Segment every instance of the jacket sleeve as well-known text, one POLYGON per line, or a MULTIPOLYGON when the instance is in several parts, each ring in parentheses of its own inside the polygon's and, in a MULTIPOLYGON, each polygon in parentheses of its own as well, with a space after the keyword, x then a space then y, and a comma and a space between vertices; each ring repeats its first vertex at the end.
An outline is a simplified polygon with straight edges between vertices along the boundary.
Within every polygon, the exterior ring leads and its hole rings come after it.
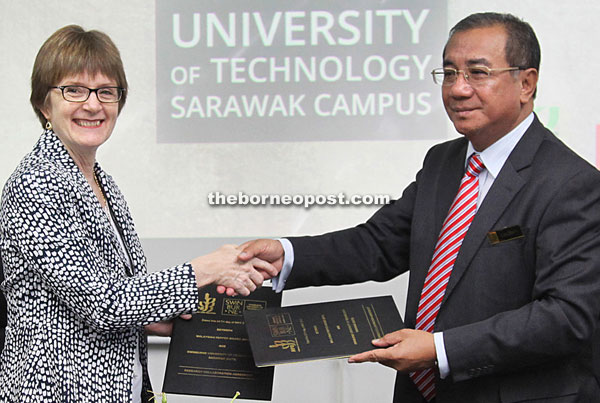
POLYGON ((411 224, 414 204, 416 194, 417 182, 413 182, 404 191, 401 198, 380 208, 368 221, 355 227, 318 236, 298 237, 289 238, 294 248, 294 265, 285 287, 291 288, 311 286, 349 284, 371 280, 384 281, 391 279, 407 271, 409 267, 409 259, 411 224))
POLYGON ((127 278, 109 265, 115 263, 102 254, 101 247, 105 239, 95 239, 86 229, 84 214, 78 208, 78 195, 65 177, 58 172, 50 172, 43 170, 33 170, 12 178, 12 182, 5 189, 2 218, 5 236, 9 238, 11 247, 17 249, 26 265, 15 270, 29 270, 35 272, 35 281, 41 281, 44 289, 53 294, 60 304, 64 304, 91 327, 99 331, 111 331, 130 328, 173 317, 195 309, 198 297, 194 273, 190 264, 184 264, 150 274, 127 278))

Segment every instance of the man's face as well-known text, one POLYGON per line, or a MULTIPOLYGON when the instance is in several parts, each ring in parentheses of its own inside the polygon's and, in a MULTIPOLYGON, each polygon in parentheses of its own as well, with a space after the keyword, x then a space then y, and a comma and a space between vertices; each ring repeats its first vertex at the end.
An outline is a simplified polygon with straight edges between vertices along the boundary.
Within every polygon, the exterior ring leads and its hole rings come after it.
MULTIPOLYGON (((458 132, 466 136, 478 151, 481 151, 512 130, 524 117, 520 116, 522 107, 520 98, 521 84, 514 72, 495 72, 485 81, 473 87, 460 73, 454 85, 442 87, 442 96, 446 111, 458 132)), ((474 66, 485 66, 491 69, 509 67, 505 57, 506 33, 504 27, 498 25, 490 27, 478 28, 456 33, 448 42, 445 51, 443 66, 461 70, 474 66)))

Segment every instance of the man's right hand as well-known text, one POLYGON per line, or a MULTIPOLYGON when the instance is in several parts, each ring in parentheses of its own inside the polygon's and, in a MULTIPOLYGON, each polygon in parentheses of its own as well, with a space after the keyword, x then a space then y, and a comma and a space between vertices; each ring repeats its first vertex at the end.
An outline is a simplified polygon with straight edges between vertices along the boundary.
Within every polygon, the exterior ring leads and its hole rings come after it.
POLYGON ((234 245, 223 245, 222 247, 208 254, 191 259, 191 264, 196 276, 196 284, 199 289, 208 284, 215 284, 228 290, 228 295, 240 294, 246 296, 257 288, 261 286, 264 280, 276 276, 281 269, 275 267, 268 262, 257 258, 251 258, 244 260, 239 259, 238 256, 240 249, 234 245))
MULTIPOLYGON (((271 263, 280 272, 282 268, 284 259, 284 249, 279 241, 270 239, 259 239, 255 240, 249 241, 237 247, 243 251, 238 256, 239 259, 243 261, 248 261, 255 257, 262 260, 271 263)), ((267 279, 272 277, 268 277, 267 279)))
MULTIPOLYGON (((262 261, 270 263, 277 270, 277 274, 281 271, 284 259, 284 249, 279 241, 270 239, 259 239, 246 242, 237 248, 241 251, 238 256, 239 261, 249 262, 253 259, 258 259, 262 261)), ((216 290, 220 293, 225 293, 228 295, 233 295, 236 293, 233 289, 222 286, 218 286, 216 290)), ((255 269, 263 275, 264 280, 268 280, 276 276, 255 266, 255 269)))

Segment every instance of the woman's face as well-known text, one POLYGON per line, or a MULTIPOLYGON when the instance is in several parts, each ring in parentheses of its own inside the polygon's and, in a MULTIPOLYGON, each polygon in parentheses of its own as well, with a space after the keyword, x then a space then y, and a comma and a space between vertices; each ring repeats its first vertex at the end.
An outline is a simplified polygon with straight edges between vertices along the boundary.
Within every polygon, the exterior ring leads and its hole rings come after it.
MULTIPOLYGON (((96 149, 109 138, 115 125, 118 114, 118 103, 100 103, 96 93, 91 93, 87 101, 79 103, 66 101, 63 97, 60 89, 50 89, 46 107, 42 111, 47 120, 51 122, 54 131, 70 152, 79 155, 95 154, 96 149)), ((117 85, 115 81, 101 74, 91 76, 86 73, 82 73, 77 75, 64 78, 57 86, 76 85, 92 88, 96 88, 117 85)))

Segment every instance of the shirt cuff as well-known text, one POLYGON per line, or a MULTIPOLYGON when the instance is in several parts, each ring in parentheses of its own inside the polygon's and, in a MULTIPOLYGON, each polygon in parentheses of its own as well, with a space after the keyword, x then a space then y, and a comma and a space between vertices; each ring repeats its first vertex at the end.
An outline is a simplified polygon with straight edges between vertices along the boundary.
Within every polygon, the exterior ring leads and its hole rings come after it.
POLYGON ((285 288, 285 284, 291 272, 294 261, 294 254, 293 247, 291 243, 288 239, 283 238, 278 240, 281 244, 284 250, 284 259, 281 271, 277 276, 271 279, 273 286, 273 290, 279 293, 285 288))
POLYGON ((445 379, 450 374, 450 370, 448 361, 445 349, 443 336, 443 332, 437 332, 433 334, 434 336, 434 340, 436 353, 437 363, 441 379, 445 379))

